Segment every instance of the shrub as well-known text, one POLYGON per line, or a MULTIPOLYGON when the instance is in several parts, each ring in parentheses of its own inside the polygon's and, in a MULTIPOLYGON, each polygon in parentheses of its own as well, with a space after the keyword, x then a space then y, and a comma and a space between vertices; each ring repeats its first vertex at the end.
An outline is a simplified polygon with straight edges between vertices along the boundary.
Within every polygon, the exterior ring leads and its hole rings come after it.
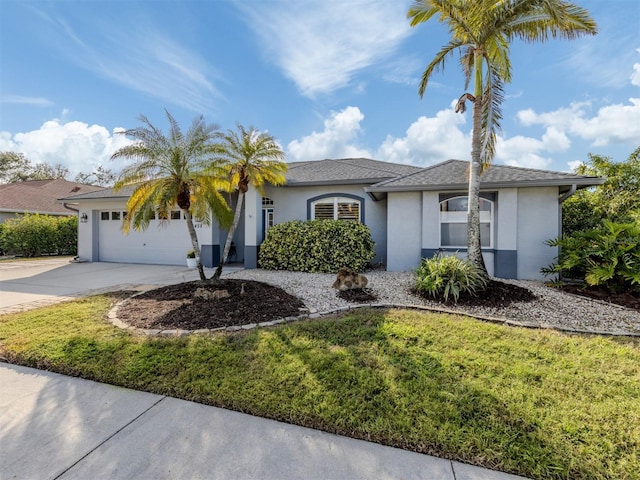
POLYGON ((434 297, 442 297, 446 302, 452 296, 456 303, 460 295, 465 292, 474 293, 485 288, 487 284, 487 278, 475 264, 452 255, 448 256, 437 255, 428 259, 423 259, 415 273, 416 279, 415 289, 419 292, 434 297))
POLYGON ((267 237, 260 247, 259 264, 261 268, 273 270, 287 270, 320 273, 335 273, 340 267, 348 267, 356 271, 361 271, 366 268, 375 255, 374 244, 368 227, 360 223, 340 220, 313 220, 309 221, 292 221, 279 224, 269 229, 267 237))
POLYGON ((600 228, 589 231, 577 232, 569 236, 565 236, 545 242, 551 246, 561 248, 555 263, 541 270, 544 275, 561 275, 566 277, 583 279, 588 285, 603 285, 613 292, 617 292, 634 289, 640 292, 640 225, 636 223, 616 223, 605 220, 600 228))
POLYGON ((78 231, 78 220, 77 216, 72 216, 70 217, 55 217, 56 225, 56 253, 59 255, 77 255, 78 231))
POLYGON ((57 217, 45 215, 27 213, 16 218, 7 220, 0 233, 0 243, 6 253, 31 257, 46 254, 75 254, 77 250, 77 217, 57 217))

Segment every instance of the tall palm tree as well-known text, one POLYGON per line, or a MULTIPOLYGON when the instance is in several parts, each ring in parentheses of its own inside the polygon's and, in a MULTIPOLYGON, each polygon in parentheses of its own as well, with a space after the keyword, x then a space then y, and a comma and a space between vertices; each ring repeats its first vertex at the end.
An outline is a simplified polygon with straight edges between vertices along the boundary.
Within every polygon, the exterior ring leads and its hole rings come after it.
POLYGON ((222 154, 220 158, 227 166, 231 189, 237 190, 238 196, 233 221, 228 233, 223 253, 219 265, 211 279, 215 282, 219 281, 223 266, 229 252, 233 237, 239 222, 245 195, 250 185, 262 193, 264 184, 281 185, 286 181, 285 175, 288 165, 284 162, 285 154, 272 135, 257 130, 252 126, 247 129, 238 123, 236 131, 228 130, 226 134, 221 135, 222 154))
POLYGON ((217 126, 206 124, 202 116, 196 117, 188 131, 184 133, 169 112, 165 110, 170 129, 167 135, 157 128, 144 115, 139 118, 144 125, 122 132, 136 141, 119 149, 111 156, 111 160, 124 157, 133 159, 134 163, 124 168, 113 187, 115 191, 131 186, 134 190, 127 203, 127 212, 121 229, 127 234, 132 226, 137 230, 145 230, 157 212, 159 218, 170 219, 172 209, 177 205, 184 213, 201 281, 206 280, 200 257, 200 250, 193 219, 208 224, 212 214, 222 225, 229 225, 233 213, 220 192, 228 186, 222 160, 213 161, 213 155, 219 151, 219 144, 215 142, 217 126))
POLYGON ((489 167, 495 152, 496 133, 500 131, 501 105, 504 99, 503 85, 511 81, 510 43, 516 38, 529 43, 546 41, 550 37, 572 39, 588 34, 596 34, 597 26, 586 10, 565 0, 416 0, 407 13, 411 27, 426 22, 435 16, 448 27, 451 39, 435 56, 423 73, 418 93, 423 97, 428 82, 434 72, 444 68, 446 60, 455 52, 459 52, 466 90, 473 80, 473 94, 465 92, 459 99, 454 111, 464 113, 467 99, 473 103, 471 162, 469 173, 468 206, 468 259, 486 272, 481 250, 479 204, 480 174, 489 167))

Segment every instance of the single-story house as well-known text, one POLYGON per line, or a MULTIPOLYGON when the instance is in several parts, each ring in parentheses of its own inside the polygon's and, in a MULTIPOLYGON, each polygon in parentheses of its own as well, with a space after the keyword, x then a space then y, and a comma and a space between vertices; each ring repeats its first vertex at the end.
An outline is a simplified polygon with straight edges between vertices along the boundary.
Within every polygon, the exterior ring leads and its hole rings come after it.
MULTIPOLYGON (((421 259, 442 252, 463 254, 466 249, 467 161, 449 160, 426 168, 359 158, 290 163, 285 186, 266 186, 263 196, 251 188, 245 197, 244 217, 234 237, 237 255, 229 260, 244 262, 245 268, 257 268, 259 247, 271 226, 284 221, 331 218, 362 222, 368 226, 375 244, 376 263, 384 264, 389 271, 407 271, 417 267, 421 259)), ((540 268, 553 262, 557 250, 545 244, 546 240, 557 237, 561 231, 562 202, 578 189, 601 184, 605 179, 572 174, 498 165, 493 165, 481 176, 481 237, 486 266, 490 274, 504 278, 541 279, 540 268)), ((108 189, 65 198, 61 200, 77 202, 86 221, 79 224, 79 256, 84 260, 135 263, 184 264, 190 241, 181 213, 177 210, 167 219, 154 219, 146 231, 122 235, 121 226, 129 192, 108 189)), ((214 222, 196 224, 203 263, 207 266, 217 266, 227 233, 214 222)))
POLYGON ((0 223, 25 213, 39 214, 55 216, 71 216, 77 214, 78 206, 73 202, 61 203, 57 200, 63 196, 69 196, 102 190, 105 188, 80 183, 67 181, 63 179, 47 179, 45 180, 33 180, 9 183, 0 185, 0 223))

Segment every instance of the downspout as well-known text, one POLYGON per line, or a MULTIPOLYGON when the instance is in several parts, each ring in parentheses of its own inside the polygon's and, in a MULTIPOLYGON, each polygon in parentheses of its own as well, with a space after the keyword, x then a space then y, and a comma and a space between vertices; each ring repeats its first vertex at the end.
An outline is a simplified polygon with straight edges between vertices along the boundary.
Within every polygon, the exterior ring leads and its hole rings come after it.
POLYGON ((576 193, 577 189, 577 185, 573 184, 570 189, 569 191, 562 195, 559 199, 559 203, 561 204, 565 201, 570 197, 576 193))
POLYGON ((69 210, 73 211, 77 213, 79 213, 79 209, 74 208, 69 206, 66 202, 63 202, 63 207, 69 210))

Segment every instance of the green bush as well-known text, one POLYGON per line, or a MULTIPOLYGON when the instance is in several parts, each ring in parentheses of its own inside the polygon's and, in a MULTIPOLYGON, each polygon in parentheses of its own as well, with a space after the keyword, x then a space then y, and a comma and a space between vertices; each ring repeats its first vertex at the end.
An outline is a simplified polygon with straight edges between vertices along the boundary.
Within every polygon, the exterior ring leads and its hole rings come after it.
POLYGON ((363 271, 375 256, 374 245, 368 227, 360 223, 340 220, 312 220, 310 221, 292 221, 279 224, 269 229, 267 237, 260 247, 259 264, 261 268, 272 270, 287 270, 320 273, 335 273, 340 267, 348 267, 356 271, 363 271))
POLYGON ((60 255, 77 255, 78 231, 78 220, 77 216, 73 216, 69 217, 56 217, 56 253, 60 255))
POLYGON ((473 293, 486 287, 487 279, 481 270, 474 264, 466 260, 461 259, 453 255, 449 256, 437 255, 428 259, 423 259, 415 273, 416 279, 415 289, 419 292, 434 297, 442 297, 446 302, 451 294, 456 303, 461 293, 468 292, 473 293))
POLYGON ((77 217, 59 217, 27 213, 14 219, 10 219, 5 222, 0 233, 0 243, 5 253, 30 257, 46 254, 77 254, 77 217))
POLYGON ((602 226, 594 230, 578 232, 570 235, 547 241, 548 245, 561 248, 555 263, 541 270, 544 275, 561 275, 566 277, 583 279, 588 285, 603 285, 613 292, 632 290, 640 291, 640 223, 616 223, 605 220, 602 226))

